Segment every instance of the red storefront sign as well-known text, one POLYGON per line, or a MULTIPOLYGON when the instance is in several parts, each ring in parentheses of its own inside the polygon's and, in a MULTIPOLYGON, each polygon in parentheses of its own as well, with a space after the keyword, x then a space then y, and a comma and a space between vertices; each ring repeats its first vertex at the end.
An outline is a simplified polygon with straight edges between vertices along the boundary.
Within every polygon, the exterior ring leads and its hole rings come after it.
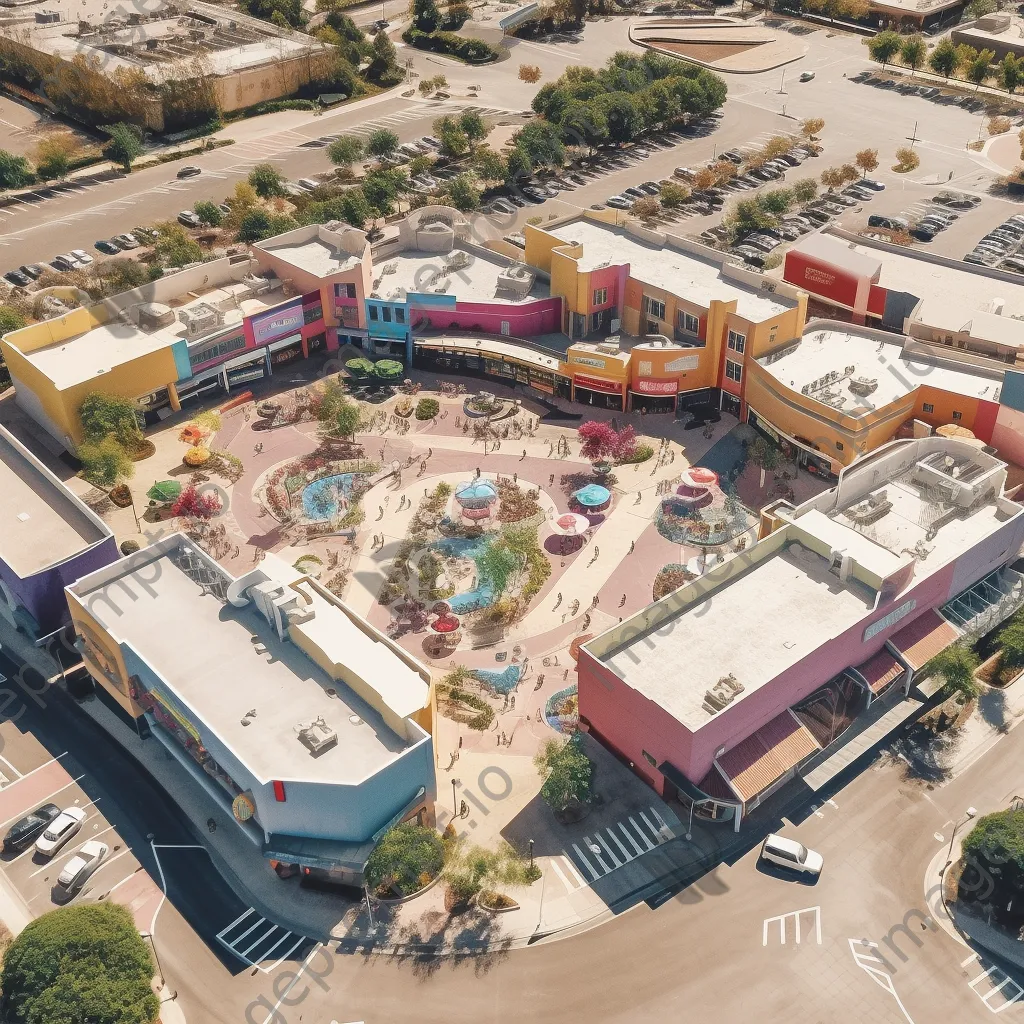
POLYGON ((656 395, 674 395, 678 393, 679 387, 678 382, 674 380, 667 380, 643 377, 635 380, 632 389, 636 393, 656 395))
POLYGON ((612 381, 581 374, 575 374, 573 378, 575 386, 602 392, 621 394, 623 387, 623 382, 612 381))
POLYGON ((852 308, 856 303, 859 281, 857 277, 840 268, 826 262, 797 251, 790 251, 786 257, 784 273, 785 280, 813 294, 852 308))

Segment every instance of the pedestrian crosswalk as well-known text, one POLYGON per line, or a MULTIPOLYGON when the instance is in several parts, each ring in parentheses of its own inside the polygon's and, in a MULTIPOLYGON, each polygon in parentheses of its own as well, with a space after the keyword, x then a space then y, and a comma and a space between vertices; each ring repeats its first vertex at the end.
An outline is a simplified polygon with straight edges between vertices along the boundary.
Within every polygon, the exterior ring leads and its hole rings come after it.
POLYGON ((570 846, 561 856, 552 860, 552 868, 570 893, 589 885, 618 868, 635 860, 673 838, 673 833, 659 812, 653 806, 629 815, 610 826, 595 830, 570 846))
POLYGON ((285 929, 268 921, 250 907, 217 935, 218 941, 245 964, 269 974, 286 959, 303 956, 300 946, 312 947, 313 940, 285 929))

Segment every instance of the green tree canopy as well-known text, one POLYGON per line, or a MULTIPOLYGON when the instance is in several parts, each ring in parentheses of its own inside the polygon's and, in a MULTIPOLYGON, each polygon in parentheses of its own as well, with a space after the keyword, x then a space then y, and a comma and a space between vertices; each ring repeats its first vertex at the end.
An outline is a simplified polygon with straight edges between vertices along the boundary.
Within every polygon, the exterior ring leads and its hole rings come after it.
POLYGON ((24 316, 13 307, 6 305, 0 305, 0 337, 11 331, 18 330, 26 326, 27 322, 24 316))
POLYGON ((24 156, 19 156, 4 150, 0 150, 0 188, 20 188, 32 182, 34 177, 28 161, 24 156))
POLYGON ((203 258, 203 250, 180 225, 171 221, 157 225, 158 237, 153 249, 162 263, 170 267, 179 267, 200 262, 203 258))
POLYGON ((120 122, 112 125, 103 126, 101 130, 106 132, 110 138, 103 148, 103 155, 109 160, 120 165, 125 171, 129 171, 133 162, 143 151, 142 141, 144 132, 136 125, 120 122))
POLYGON ((947 695, 959 694, 962 702, 975 698, 979 692, 974 673, 980 662, 976 653, 970 648, 962 644, 958 643, 947 648, 931 660, 925 668, 924 673, 928 675, 940 675, 944 681, 944 689, 947 695))
POLYGON ((1007 53, 1003 59, 997 66, 997 75, 1000 85, 1011 94, 1024 82, 1024 58, 1017 59, 1012 53, 1007 53))
MULTIPOLYGON (((558 127, 546 121, 534 120, 518 131, 514 137, 514 148, 520 150, 525 156, 531 169, 540 166, 559 166, 564 162, 565 154, 558 127)), ((512 171, 512 160, 510 155, 509 166, 512 171)))
POLYGON ((508 164, 506 158, 490 147, 483 147, 477 151, 474 157, 474 167, 479 177, 485 181, 498 182, 506 180, 508 172, 508 164))
POLYGON ((126 449, 133 449, 142 441, 142 433, 138 425, 134 403, 129 398, 98 392, 94 392, 86 397, 79 409, 79 417, 85 439, 90 442, 99 442, 110 436, 126 449))
POLYGON ((371 60, 366 72, 367 76, 374 81, 379 81, 392 72, 398 67, 398 59, 396 47, 385 31, 381 30, 374 37, 371 49, 371 60))
POLYGON ((441 17, 436 0, 413 0, 411 7, 411 14, 413 26, 420 31, 428 33, 434 32, 439 26, 441 17))
POLYGON ((248 176, 248 182, 255 190, 258 196, 262 198, 283 197, 287 195, 285 187, 285 179, 281 172, 270 162, 258 164, 252 168, 248 176))
POLYGON ((107 294, 113 295, 136 288, 147 282, 149 279, 146 267, 138 261, 122 257, 115 257, 99 264, 96 268, 96 274, 104 283, 107 294))
POLYGON ((932 70, 948 79, 954 73, 959 63, 958 49, 950 37, 946 37, 937 45, 928 58, 928 64, 932 70))
POLYGON ((347 169, 362 158, 364 149, 362 140, 358 136, 348 135, 342 135, 328 146, 327 155, 331 162, 340 167, 347 169))
POLYGON ((900 54, 902 60, 913 72, 923 65, 927 54, 927 46, 922 37, 918 35, 913 35, 903 39, 901 43, 900 54))
POLYGON ((75 1024, 85 1021, 95 1024, 152 1024, 159 1016, 159 1002, 149 986, 154 972, 151 956, 126 907, 109 901, 57 909, 31 922, 12 943, 3 959, 2 983, 7 1019, 14 1024, 75 1024))
POLYGON ((556 811, 562 810, 575 801, 584 802, 589 798, 593 764, 583 751, 581 737, 577 734, 566 740, 549 739, 535 759, 535 766, 544 780, 541 790, 541 798, 556 811))
POLYGON ((244 215, 239 226, 238 237, 239 241, 251 243, 260 241, 282 233, 298 226, 298 222, 289 215, 274 214, 262 209, 254 209, 244 215))
POLYGON ((468 212, 478 209, 480 204, 480 191, 472 174, 463 173, 458 175, 447 183, 446 190, 452 205, 457 209, 463 212, 468 212))
POLYGON ((1008 668, 1015 669, 1024 667, 1024 618, 1015 618, 999 633, 998 641, 1002 649, 1002 662, 1008 668))
POLYGON ((485 139, 488 133, 488 127, 482 116, 475 110, 470 109, 463 112, 458 119, 459 126, 469 143, 470 149, 474 150, 477 144, 485 139))
POLYGON ((373 364, 373 374, 380 379, 390 381, 396 380, 401 377, 404 371, 404 365, 396 360, 386 359, 382 359, 373 364))
POLYGON ((193 211, 203 224, 213 227, 219 226, 223 219, 223 214, 216 204, 208 200, 200 200, 194 204, 193 211))
POLYGON ((366 141, 366 151, 369 155, 381 159, 389 158, 395 154, 400 144, 399 136, 393 131, 385 128, 380 128, 371 132, 366 141))

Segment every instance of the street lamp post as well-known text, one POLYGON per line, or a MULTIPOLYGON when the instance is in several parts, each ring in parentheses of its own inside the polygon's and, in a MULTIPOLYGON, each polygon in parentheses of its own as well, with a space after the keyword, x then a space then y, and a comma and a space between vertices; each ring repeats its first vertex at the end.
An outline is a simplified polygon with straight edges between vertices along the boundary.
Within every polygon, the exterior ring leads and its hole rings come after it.
POLYGON ((162 987, 166 987, 166 981, 157 949, 155 941, 155 936, 149 931, 140 932, 141 937, 149 939, 152 947, 158 970, 162 987))
POLYGON ((948 867, 951 862, 952 847, 958 830, 965 824, 976 816, 977 812, 976 808, 972 806, 967 808, 964 816, 958 821, 954 825, 951 836, 946 865, 948 867))
POLYGON ((456 778, 452 778, 453 798, 453 817, 458 817, 458 809, 456 788, 459 783, 460 785, 460 780, 456 778))
POLYGON ((530 868, 532 869, 534 865, 534 841, 532 838, 528 840, 529 845, 530 863, 530 868))

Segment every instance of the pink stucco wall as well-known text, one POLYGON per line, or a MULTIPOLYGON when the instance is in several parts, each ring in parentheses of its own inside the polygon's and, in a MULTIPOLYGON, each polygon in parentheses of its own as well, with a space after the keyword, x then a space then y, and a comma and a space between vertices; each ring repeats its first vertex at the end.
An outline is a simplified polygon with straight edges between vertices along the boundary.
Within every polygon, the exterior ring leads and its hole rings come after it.
MULTIPOLYGON (((956 561, 921 579, 886 605, 870 613, 845 632, 823 643, 816 651, 757 690, 717 714, 694 734, 658 705, 636 691, 584 651, 579 655, 578 672, 580 714, 602 741, 633 764, 658 792, 662 792, 662 777, 642 756, 645 750, 658 762, 668 759, 696 783, 708 773, 718 748, 730 749, 787 708, 806 697, 845 668, 859 665, 881 649, 887 639, 928 610, 937 607, 1013 557, 1024 541, 1024 515, 1005 522, 997 532, 956 561), (867 626, 909 600, 917 601, 913 612, 864 642, 864 632, 867 626)), ((673 670, 685 674, 683 665, 673 670)))
POLYGON ((627 268, 623 266, 610 266, 596 269, 590 272, 589 284, 590 292, 587 298, 586 309, 587 313, 597 312, 609 308, 617 308, 621 298, 621 286, 624 280, 627 268), (593 300, 594 292, 602 288, 607 289, 606 302, 595 304, 593 300))
POLYGON ((508 333, 513 336, 526 337, 561 330, 561 298, 554 297, 521 304, 477 302, 457 302, 455 310, 436 307, 412 308, 409 321, 415 323, 422 317, 429 317, 433 326, 440 329, 473 330, 479 328, 484 333, 501 334, 502 321, 508 321, 508 333))
POLYGON ((991 437, 991 444, 998 449, 1000 458, 1024 466, 1024 413, 1013 409, 1005 405, 1000 405, 991 437))

